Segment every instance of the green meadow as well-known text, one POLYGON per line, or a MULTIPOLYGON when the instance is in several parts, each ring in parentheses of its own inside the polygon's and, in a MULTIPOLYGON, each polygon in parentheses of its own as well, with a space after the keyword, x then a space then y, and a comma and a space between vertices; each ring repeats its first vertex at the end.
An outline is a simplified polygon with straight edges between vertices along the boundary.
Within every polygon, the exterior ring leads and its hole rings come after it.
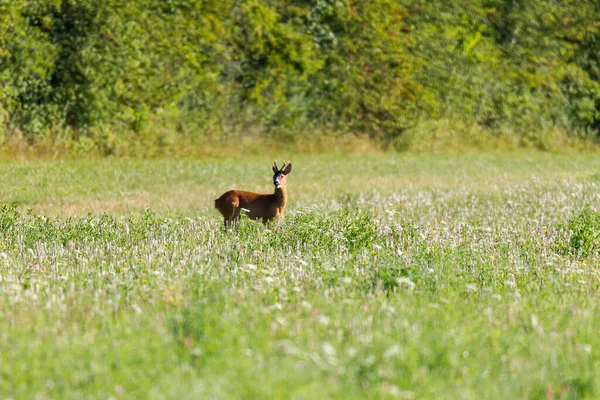
POLYGON ((274 156, 224 157, 209 159, 103 159, 47 161, 3 161, 0 165, 0 397, 8 399, 248 398, 341 399, 538 398, 563 399, 600 397, 600 296, 600 159, 597 154, 559 154, 519 151, 476 154, 402 154, 394 153, 277 155, 295 166, 288 179, 289 204, 282 223, 264 225, 243 218, 236 228, 225 232, 212 200, 231 188, 272 192, 270 169, 274 156))

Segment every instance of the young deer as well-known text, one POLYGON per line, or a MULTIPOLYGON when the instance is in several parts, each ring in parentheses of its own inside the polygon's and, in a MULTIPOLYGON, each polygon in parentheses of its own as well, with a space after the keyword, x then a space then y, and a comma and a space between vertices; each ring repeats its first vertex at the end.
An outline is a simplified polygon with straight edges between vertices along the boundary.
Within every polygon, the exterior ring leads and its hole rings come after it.
POLYGON ((225 193, 215 200, 215 207, 224 216, 224 229, 233 222, 238 220, 242 209, 244 210, 249 218, 254 220, 261 219, 265 223, 270 220, 274 219, 279 220, 283 217, 285 208, 287 201, 286 180, 287 176, 291 171, 293 165, 284 163, 280 170, 277 166, 275 161, 272 167, 274 173, 273 178, 273 182, 275 189, 274 194, 259 194, 251 192, 238 190, 231 190, 225 193))

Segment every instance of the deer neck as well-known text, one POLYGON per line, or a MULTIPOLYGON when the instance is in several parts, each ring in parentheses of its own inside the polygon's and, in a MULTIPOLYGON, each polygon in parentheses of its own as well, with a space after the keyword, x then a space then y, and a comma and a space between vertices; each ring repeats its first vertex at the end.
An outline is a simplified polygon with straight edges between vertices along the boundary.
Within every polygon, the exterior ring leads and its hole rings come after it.
POLYGON ((287 200, 287 193, 286 188, 287 187, 283 186, 279 188, 275 188, 274 197, 275 201, 279 208, 280 207, 285 207, 287 200))

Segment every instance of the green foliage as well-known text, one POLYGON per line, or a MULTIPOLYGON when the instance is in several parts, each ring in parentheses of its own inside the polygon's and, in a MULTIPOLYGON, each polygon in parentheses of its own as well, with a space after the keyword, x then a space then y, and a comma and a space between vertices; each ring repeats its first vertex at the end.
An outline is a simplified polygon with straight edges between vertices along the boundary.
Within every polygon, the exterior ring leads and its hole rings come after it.
POLYGON ((11 230, 17 222, 19 215, 16 204, 9 204, 3 205, 0 209, 0 232, 5 234, 11 230))
POLYGON ((36 6, 38 2, 31 2, 24 0, 4 1, 0 3, 0 88, 0 121, 5 129, 12 131, 16 129, 26 129, 26 137, 32 139, 35 135, 46 131, 50 125, 54 122, 52 116, 58 114, 58 105, 47 105, 40 99, 50 94, 51 89, 48 85, 54 69, 54 64, 60 51, 49 39, 48 35, 43 30, 31 23, 27 15, 27 8, 36 6))
POLYGON ((600 212, 596 211, 587 205, 578 213, 572 216, 566 227, 570 233, 569 243, 570 249, 574 254, 584 257, 597 253, 600 249, 600 212))
MULTIPOLYGON (((104 154, 116 154, 128 143, 139 142, 165 148, 174 145, 175 138, 209 138, 250 135, 248 127, 277 138, 311 137, 313 130, 323 135, 341 132, 362 133, 398 148, 409 148, 411 143, 438 141, 428 133, 430 124, 449 121, 443 128, 464 142, 472 132, 484 143, 495 137, 507 137, 522 146, 548 147, 544 132, 571 131, 573 136, 597 137, 600 121, 600 11, 595 0, 561 4, 547 1, 464 0, 446 1, 405 0, 347 1, 321 0, 283 2, 275 0, 175 1, 142 0, 130 1, 18 0, 0 2, 0 126, 5 137, 24 137, 30 143, 58 135, 81 143, 78 148, 92 147, 104 154)), ((143 145, 129 151, 144 150, 143 145)))
POLYGON ((344 208, 324 216, 301 212, 287 221, 290 229, 287 234, 287 239, 307 249, 317 249, 321 248, 334 249, 338 251, 347 251, 352 254, 356 254, 360 251, 382 243, 376 224, 371 214, 355 209, 344 208))
POLYGON ((582 67, 582 59, 589 59, 587 51, 599 49, 595 37, 600 30, 595 2, 586 2, 565 6, 543 1, 523 2, 489 1, 456 1, 449 4, 445 2, 411 0, 409 20, 415 28, 415 48, 422 58, 429 61, 419 73, 418 81, 436 93, 437 105, 436 114, 448 117, 456 116, 466 118, 485 128, 496 130, 509 128, 525 140, 557 125, 569 128, 596 129, 598 121, 599 81, 590 74, 591 69, 582 67), (440 14, 440 6, 449 11, 440 14))

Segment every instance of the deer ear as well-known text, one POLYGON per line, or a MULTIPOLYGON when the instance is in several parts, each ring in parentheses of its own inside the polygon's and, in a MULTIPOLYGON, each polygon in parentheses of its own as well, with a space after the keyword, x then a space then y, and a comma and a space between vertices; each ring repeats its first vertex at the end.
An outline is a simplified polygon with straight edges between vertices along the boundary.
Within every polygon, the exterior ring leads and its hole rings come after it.
POLYGON ((276 164, 276 161, 274 161, 272 168, 273 172, 276 173, 279 171, 279 170, 276 164))
POLYGON ((289 174, 291 172, 292 168, 292 164, 288 164, 284 171, 283 171, 285 175, 289 174))

